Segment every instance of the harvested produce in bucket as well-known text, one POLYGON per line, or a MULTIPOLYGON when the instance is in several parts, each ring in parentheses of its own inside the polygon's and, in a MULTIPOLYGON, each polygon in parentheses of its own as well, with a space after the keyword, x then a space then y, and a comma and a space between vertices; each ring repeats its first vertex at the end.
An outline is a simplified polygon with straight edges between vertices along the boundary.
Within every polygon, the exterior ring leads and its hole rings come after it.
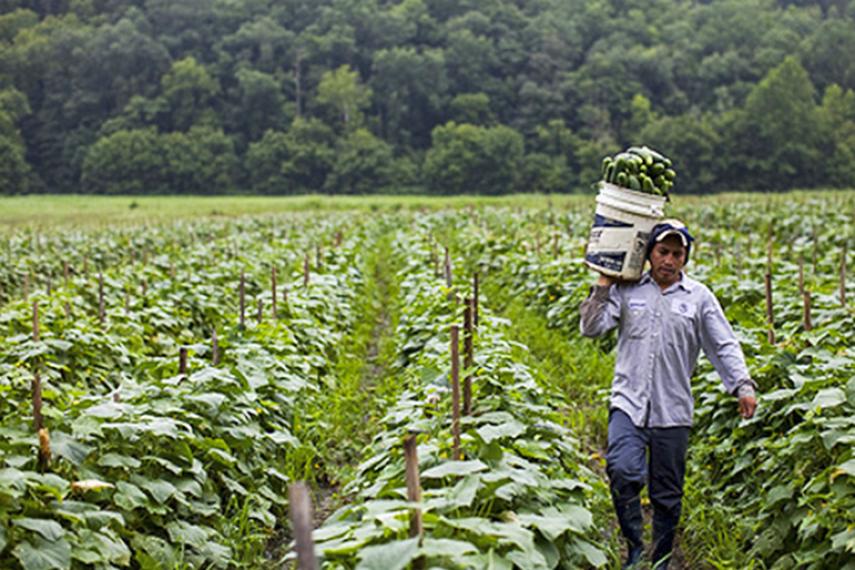
POLYGON ((602 178, 606 182, 632 190, 660 196, 668 196, 674 184, 676 173, 672 166, 672 161, 663 155, 645 146, 632 147, 612 157, 604 157, 602 165, 602 178))

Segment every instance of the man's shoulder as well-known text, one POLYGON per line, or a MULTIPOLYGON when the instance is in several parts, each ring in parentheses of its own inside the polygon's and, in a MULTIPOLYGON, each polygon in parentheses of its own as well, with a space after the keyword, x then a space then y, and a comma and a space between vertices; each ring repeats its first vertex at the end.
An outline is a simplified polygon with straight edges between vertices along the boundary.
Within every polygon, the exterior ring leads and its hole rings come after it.
POLYGON ((683 278, 685 289, 687 290, 700 301, 714 300, 716 299, 715 295, 709 287, 702 282, 690 277, 684 273, 683 278))

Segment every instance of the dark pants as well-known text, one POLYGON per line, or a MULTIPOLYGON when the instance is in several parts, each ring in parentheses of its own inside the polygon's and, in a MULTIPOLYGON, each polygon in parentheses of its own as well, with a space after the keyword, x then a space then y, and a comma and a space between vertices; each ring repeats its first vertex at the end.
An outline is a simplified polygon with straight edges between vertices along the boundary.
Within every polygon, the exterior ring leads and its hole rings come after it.
MULTIPOLYGON (((680 518, 689 427, 655 428, 637 428, 626 414, 617 408, 610 411, 608 434, 607 467, 613 501, 623 535, 628 540, 630 551, 642 548, 642 518, 639 494, 645 483, 649 483, 649 495, 654 511, 653 515, 654 563, 670 555, 676 527, 680 518)), ((667 568, 667 560, 657 568, 667 568)))

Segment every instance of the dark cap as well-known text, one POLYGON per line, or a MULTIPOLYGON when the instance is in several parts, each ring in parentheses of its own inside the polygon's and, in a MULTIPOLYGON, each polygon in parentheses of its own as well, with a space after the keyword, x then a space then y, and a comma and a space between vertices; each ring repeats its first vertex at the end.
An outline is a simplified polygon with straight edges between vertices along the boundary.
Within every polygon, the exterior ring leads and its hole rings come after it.
POLYGON ((652 229, 649 237, 646 252, 646 257, 648 260, 655 244, 660 242, 670 235, 678 236, 686 250, 686 262, 688 262, 691 244, 694 240, 687 228, 681 221, 674 219, 669 219, 661 222, 652 229))

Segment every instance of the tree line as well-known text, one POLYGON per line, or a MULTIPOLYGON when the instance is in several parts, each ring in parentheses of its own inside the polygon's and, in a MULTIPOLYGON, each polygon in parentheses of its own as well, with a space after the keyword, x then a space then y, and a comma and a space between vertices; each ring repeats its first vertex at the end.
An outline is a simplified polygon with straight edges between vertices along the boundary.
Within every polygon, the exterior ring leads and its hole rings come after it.
POLYGON ((648 144, 673 158, 678 174, 676 193, 855 186, 855 0, 0 0, 0 193, 49 192, 215 194, 237 192, 270 194, 403 192, 500 194, 511 192, 583 192, 597 180, 602 157, 631 145, 648 144))

